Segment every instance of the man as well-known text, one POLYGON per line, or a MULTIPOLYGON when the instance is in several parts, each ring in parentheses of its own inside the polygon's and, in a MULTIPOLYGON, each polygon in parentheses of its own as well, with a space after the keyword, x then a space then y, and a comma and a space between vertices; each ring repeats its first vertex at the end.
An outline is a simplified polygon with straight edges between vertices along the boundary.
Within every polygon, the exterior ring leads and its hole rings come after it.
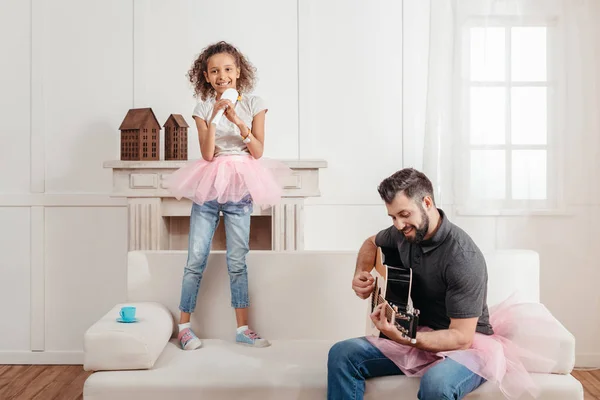
MULTIPOLYGON (((393 222, 392 226, 367 239, 359 250, 352 288, 361 299, 369 298, 374 282, 370 273, 375 259, 377 247, 397 249, 403 265, 413 269, 412 296, 414 307, 420 310, 419 323, 434 330, 427 332, 418 332, 415 345, 404 339, 396 327, 387 321, 381 307, 376 308, 371 317, 375 325, 385 337, 398 343, 434 353, 469 348, 476 331, 489 336, 493 333, 486 304, 487 290, 487 269, 483 255, 469 236, 462 230, 450 222, 444 212, 435 206, 432 183, 423 173, 410 168, 399 171, 382 181, 378 188, 379 193, 393 222)), ((363 399, 365 380, 373 377, 403 374, 398 366, 369 341, 363 337, 338 342, 330 349, 328 357, 328 399, 363 399)), ((485 380, 449 357, 427 369, 421 379, 418 398, 422 400, 460 399, 482 384, 485 380)))

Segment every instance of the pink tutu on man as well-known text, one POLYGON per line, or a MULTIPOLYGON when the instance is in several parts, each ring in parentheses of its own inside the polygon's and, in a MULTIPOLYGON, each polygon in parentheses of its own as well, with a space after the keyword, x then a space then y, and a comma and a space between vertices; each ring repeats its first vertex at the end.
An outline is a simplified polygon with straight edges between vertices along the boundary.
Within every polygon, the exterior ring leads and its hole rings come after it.
POLYGON ((292 174, 292 170, 285 164, 276 160, 264 158, 256 159, 250 155, 222 155, 215 157, 211 162, 201 159, 193 161, 173 173, 166 183, 169 191, 178 199, 187 198, 198 204, 202 204, 207 201, 216 200, 220 203, 233 202, 238 202, 248 195, 250 195, 254 204, 266 208, 279 203, 283 194, 283 187, 285 179, 292 174))
MULTIPOLYGON (((463 365, 473 372, 498 386, 507 399, 519 399, 526 391, 536 398, 539 394, 539 389, 530 376, 530 372, 543 373, 551 373, 556 363, 554 355, 558 354, 560 343, 556 338, 556 322, 540 303, 517 303, 512 296, 506 300, 490 309, 490 322, 494 330, 494 335, 475 334, 470 349, 433 353, 421 350, 386 339, 370 336, 366 338, 401 369, 405 375, 421 377, 429 369, 447 357, 463 365)), ((418 331, 431 331, 430 327, 421 327, 418 331)))

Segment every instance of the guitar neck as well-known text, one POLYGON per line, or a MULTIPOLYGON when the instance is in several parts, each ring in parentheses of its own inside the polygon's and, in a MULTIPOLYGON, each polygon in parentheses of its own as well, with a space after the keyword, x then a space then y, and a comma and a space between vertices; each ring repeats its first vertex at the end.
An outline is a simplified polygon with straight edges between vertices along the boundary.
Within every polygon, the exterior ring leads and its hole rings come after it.
POLYGON ((386 319, 391 322, 392 316, 394 311, 392 308, 381 295, 378 295, 377 297, 376 306, 378 306, 380 304, 385 303, 385 309, 386 319))

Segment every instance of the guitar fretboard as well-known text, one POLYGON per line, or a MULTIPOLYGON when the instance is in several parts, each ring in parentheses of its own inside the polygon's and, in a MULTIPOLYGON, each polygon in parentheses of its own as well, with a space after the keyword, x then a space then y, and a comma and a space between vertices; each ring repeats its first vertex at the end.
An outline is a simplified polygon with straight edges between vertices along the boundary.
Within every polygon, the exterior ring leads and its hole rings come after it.
MULTIPOLYGON (((390 322, 395 325, 397 329, 405 335, 409 335, 409 331, 404 327, 401 325, 396 322, 398 321, 392 321, 392 317, 394 312, 393 308, 387 302, 381 295, 377 295, 377 302, 376 306, 380 304, 385 303, 385 311, 386 319, 390 322)), ((406 315, 401 311, 399 310, 397 313, 396 317, 398 317, 398 314, 402 315, 406 315)))
POLYGON ((377 300, 375 306, 377 306, 380 304, 385 303, 385 311, 386 319, 391 322, 392 316, 394 312, 392 308, 381 295, 377 295, 377 300))

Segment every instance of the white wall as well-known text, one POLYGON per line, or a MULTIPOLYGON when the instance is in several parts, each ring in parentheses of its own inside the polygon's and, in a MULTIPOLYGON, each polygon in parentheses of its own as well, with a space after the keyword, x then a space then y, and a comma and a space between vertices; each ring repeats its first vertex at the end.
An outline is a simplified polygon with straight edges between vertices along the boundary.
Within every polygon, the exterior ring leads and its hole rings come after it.
MULTIPOLYGON (((152 106, 162 125, 170 113, 180 113, 189 121, 195 101, 185 75, 195 56, 208 44, 221 38, 235 43, 257 67, 259 80, 256 91, 268 101, 266 156, 277 158, 322 158, 329 162, 321 177, 322 196, 306 203, 306 249, 355 250, 369 236, 390 223, 375 189, 380 180, 405 165, 420 166, 419 131, 424 113, 423 68, 427 61, 421 49, 426 37, 413 34, 427 19, 427 11, 408 0, 404 5, 407 37, 402 37, 402 4, 396 1, 363 2, 340 0, 274 0, 234 1, 228 8, 228 29, 211 16, 223 13, 220 3, 185 0, 167 1, 152 0, 87 2, 59 0, 53 2, 9 0, 0 3, 0 55, 11 62, 0 65, 0 135, 3 144, 0 148, 0 311, 5 318, 0 331, 0 362, 81 362, 81 341, 84 330, 111 306, 125 297, 126 209, 123 200, 110 198, 111 172, 102 168, 102 161, 119 158, 119 125, 128 108, 152 106), (403 67, 402 45, 406 55, 403 67)), ((600 203, 573 204, 571 216, 516 218, 455 216, 450 209, 453 220, 468 231, 484 249, 519 247, 540 251, 542 262, 542 300, 578 338, 578 363, 600 365, 600 346, 597 342, 600 318, 596 312, 600 297, 592 291, 599 276, 592 251, 600 218, 600 203), (518 234, 506 233, 516 227, 518 234)), ((190 134, 190 158, 199 156, 198 144, 190 134)))
POLYGON ((110 198, 111 172, 102 168, 102 161, 115 158, 118 151, 118 136, 114 129, 132 103, 133 78, 132 73, 132 3, 116 0, 97 3, 62 0, 53 2, 8 0, 0 3, 0 53, 5 61, 0 68, 0 117, 2 121, 0 159, 0 307, 4 320, 0 329, 0 363, 57 362, 79 362, 81 358, 82 332, 113 304, 125 298, 126 210, 122 201, 110 198))
POLYGON ((332 249, 356 250, 362 241, 388 223, 387 213, 379 198, 376 188, 381 180, 402 167, 402 61, 401 2, 388 1, 372 2, 350 2, 343 0, 309 0, 299 2, 300 106, 300 158, 321 158, 327 160, 328 168, 322 171, 320 178, 322 197, 306 200, 306 248, 319 250, 332 249))

